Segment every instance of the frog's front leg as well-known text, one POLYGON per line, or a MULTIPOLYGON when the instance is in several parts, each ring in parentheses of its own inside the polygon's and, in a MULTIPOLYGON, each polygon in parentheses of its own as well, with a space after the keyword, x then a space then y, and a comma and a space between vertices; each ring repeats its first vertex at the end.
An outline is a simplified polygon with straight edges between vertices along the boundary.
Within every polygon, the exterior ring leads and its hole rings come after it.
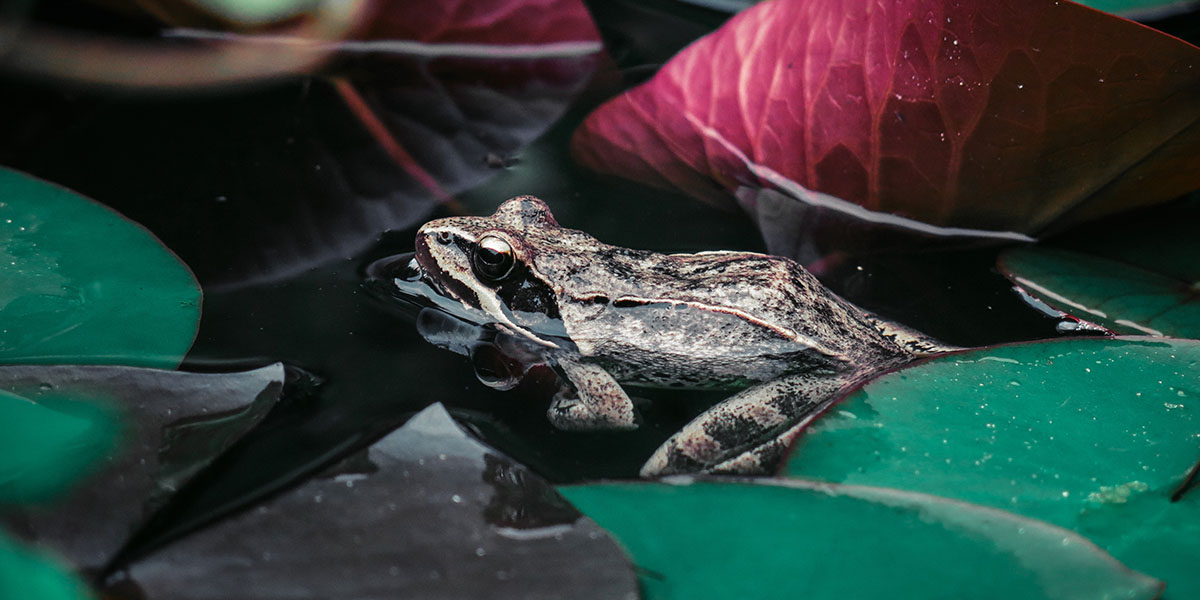
POLYGON ((751 387, 725 400, 698 416, 660 446, 640 470, 643 477, 654 477, 677 473, 714 472, 760 474, 772 471, 807 420, 847 382, 844 378, 803 374, 786 376, 751 387))
POLYGON ((548 418, 554 426, 560 429, 581 431, 596 430, 629 430, 637 427, 634 405, 622 388, 608 372, 599 366, 567 359, 559 359, 557 363, 558 371, 566 383, 555 396, 547 413, 548 418))

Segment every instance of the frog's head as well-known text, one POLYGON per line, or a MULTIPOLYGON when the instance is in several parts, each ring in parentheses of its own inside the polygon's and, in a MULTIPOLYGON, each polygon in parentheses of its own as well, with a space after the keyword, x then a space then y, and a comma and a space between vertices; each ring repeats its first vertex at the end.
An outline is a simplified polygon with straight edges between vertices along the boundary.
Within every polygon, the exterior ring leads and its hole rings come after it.
POLYGON ((560 227, 544 202, 532 196, 521 196, 505 201, 491 217, 453 217, 432 221, 421 227, 416 236, 414 272, 439 295, 459 302, 470 312, 481 313, 498 325, 546 346, 559 346, 566 337, 553 288, 546 279, 533 265, 538 249, 561 232, 568 235, 578 233, 560 227))

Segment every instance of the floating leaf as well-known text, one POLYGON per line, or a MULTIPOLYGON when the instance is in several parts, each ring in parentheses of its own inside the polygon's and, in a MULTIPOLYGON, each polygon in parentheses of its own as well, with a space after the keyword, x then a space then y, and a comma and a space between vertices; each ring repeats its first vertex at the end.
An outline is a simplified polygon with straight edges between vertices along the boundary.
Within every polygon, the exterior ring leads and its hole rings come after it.
POLYGON ((1000 258, 999 267, 1006 276, 1026 291, 1052 307, 1082 319, 1093 321, 1117 332, 1195 338, 1200 338, 1200 292, 1196 287, 1200 280, 1200 273, 1190 281, 1176 279, 1120 262, 1061 249, 1040 246, 1007 251, 1000 258))
POLYGON ((196 336, 202 292, 187 268, 146 230, 107 208, 63 188, 0 167, 0 362, 64 362, 176 367, 196 336))
POLYGON ((1195 8, 1190 2, 1180 2, 1176 0, 1082 0, 1081 4, 1106 12, 1132 19, 1145 20, 1159 19, 1173 14, 1186 12, 1195 8))
POLYGON ((4 423, 0 443, 0 506, 47 502, 62 495, 68 488, 97 467, 97 457, 113 454, 120 430, 118 417, 109 407, 83 399, 58 399, 54 402, 40 403, 12 393, 0 391, 0 423, 4 423))
POLYGON ((1163 33, 1071 3, 1048 0, 969 1, 909 0, 879 4, 838 0, 777 0, 756 5, 732 18, 725 26, 681 52, 650 81, 597 108, 576 133, 572 148, 579 161, 592 168, 725 203, 737 191, 753 213, 753 189, 767 187, 791 196, 791 200, 881 224, 937 235, 968 234, 1007 237, 1030 235, 1128 208, 1162 202, 1200 186, 1200 49, 1163 33), (1144 177, 1169 163, 1172 177, 1144 177), (1135 194, 1122 182, 1136 182, 1135 194))
POLYGON ((1200 217, 1200 196, 1114 222, 1103 223, 1054 240, 1053 247, 1038 246, 1011 250, 1002 254, 998 262, 999 269, 1023 291, 1060 311, 1100 323, 1120 332, 1195 338, 1200 336, 1200 246, 1194 233, 1195 224, 1200 217))
POLYGON ((1154 598, 1161 583, 1127 569, 1081 537, 1050 525, 999 511, 925 495, 886 489, 777 480, 697 481, 681 478, 685 485, 661 483, 615 483, 560 487, 562 493, 621 541, 641 569, 645 598, 921 598, 930 596, 968 598, 1154 598))
POLYGON ((5 434, 0 437, 0 498, 9 504, 16 502, 40 504, 5 511, 3 519, 14 532, 37 546, 57 553, 81 568, 99 569, 108 563, 138 525, 189 479, 260 421, 277 401, 283 382, 283 366, 278 364, 243 373, 201 374, 138 368, 98 366, 0 366, 0 422, 5 423, 5 434), (48 501, 77 479, 83 464, 97 463, 101 471, 57 502, 48 501), (114 448, 116 413, 124 426, 122 447, 114 448), (31 467, 16 473, 5 464, 24 456, 31 467), (36 415, 17 420, 9 405, 36 415))
POLYGON ((909 489, 1004 509, 1078 531, 1128 565, 1165 580, 1170 598, 1192 598, 1200 594, 1194 558, 1200 555, 1200 495, 1191 493, 1175 504, 1170 499, 1200 455, 1200 403, 1196 374, 1200 368, 1200 342, 1146 338, 1092 339, 1086 338, 993 347, 953 354, 923 362, 875 379, 834 406, 800 437, 784 470, 789 475, 844 483, 909 489))
POLYGON ((363 22, 354 39, 326 41, 295 37, 254 36, 209 30, 169 30, 169 41, 205 47, 239 43, 269 57, 309 46, 322 49, 332 62, 317 78, 248 93, 199 99, 177 96, 114 103, 107 97, 84 96, 66 103, 56 94, 43 97, 24 85, 3 92, 22 109, 9 113, 11 120, 40 116, 50 122, 31 137, 1 140, 0 157, 27 170, 67 184, 120 209, 157 233, 191 265, 206 285, 242 284, 293 276, 319 263, 357 254, 388 229, 405 229, 423 221, 438 204, 494 175, 561 116, 589 82, 604 53, 599 34, 580 0, 460 0, 417 4, 392 1, 355 3, 363 22))
POLYGON ((127 567, 127 574, 145 599, 295 598, 298 588, 308 596, 324 598, 636 598, 636 581, 629 563, 609 536, 560 497, 546 481, 464 434, 440 405, 433 405, 369 448, 323 475, 261 506, 185 538, 127 567))
POLYGON ((13 599, 46 600, 83 600, 94 598, 88 587, 82 582, 65 572, 45 557, 39 556, 0 533, 0 598, 13 599))

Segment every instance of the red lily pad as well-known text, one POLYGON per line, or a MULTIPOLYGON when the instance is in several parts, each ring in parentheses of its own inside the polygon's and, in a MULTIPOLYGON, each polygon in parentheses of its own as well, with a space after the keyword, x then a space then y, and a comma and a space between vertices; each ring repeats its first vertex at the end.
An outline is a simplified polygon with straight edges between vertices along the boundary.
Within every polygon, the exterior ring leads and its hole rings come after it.
POLYGON ((798 202, 872 222, 934 234, 1031 235, 1132 207, 1161 202, 1200 187, 1200 48, 1137 24, 1068 2, 1051 0, 964 1, 906 0, 881 4, 835 0, 773 0, 738 14, 720 29, 681 52, 650 81, 606 103, 589 116, 571 143, 577 159, 591 168, 664 187, 676 187, 704 199, 728 204, 734 192, 766 188, 782 192, 798 202))

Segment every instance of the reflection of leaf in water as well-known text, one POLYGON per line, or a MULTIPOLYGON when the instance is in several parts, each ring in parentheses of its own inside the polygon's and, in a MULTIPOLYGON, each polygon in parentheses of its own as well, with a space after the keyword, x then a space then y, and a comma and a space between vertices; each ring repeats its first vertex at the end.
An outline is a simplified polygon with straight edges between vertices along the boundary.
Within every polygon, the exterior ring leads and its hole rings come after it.
MULTIPOLYGON (((147 225, 192 266, 206 285, 234 285, 297 274, 321 262, 354 255, 387 229, 405 229, 425 219, 439 201, 474 186, 498 171, 489 155, 509 159, 544 132, 561 115, 590 80, 604 51, 584 4, 576 0, 552 0, 536 6, 502 0, 425 3, 393 2, 361 3, 356 7, 372 11, 369 28, 358 39, 329 42, 330 64, 319 77, 221 96, 140 98, 117 103, 108 98, 76 97, 50 121, 62 134, 0 139, 0 159, 85 191, 147 225), (97 112, 72 110, 97 103, 97 112)), ((38 89, 0 89, 24 107, 9 118, 28 118, 61 107, 61 99, 40 97, 38 89)), ((215 31, 172 31, 173 39, 205 44, 245 37, 215 31)), ((252 38, 263 54, 286 51, 297 39, 252 38)))
POLYGON ((484 518, 494 526, 518 529, 533 529, 555 525, 564 525, 573 523, 582 516, 577 509, 568 502, 545 480, 532 474, 526 467, 517 464, 505 457, 486 453, 483 458, 486 466, 482 476, 484 482, 493 486, 495 493, 483 511, 484 518))

